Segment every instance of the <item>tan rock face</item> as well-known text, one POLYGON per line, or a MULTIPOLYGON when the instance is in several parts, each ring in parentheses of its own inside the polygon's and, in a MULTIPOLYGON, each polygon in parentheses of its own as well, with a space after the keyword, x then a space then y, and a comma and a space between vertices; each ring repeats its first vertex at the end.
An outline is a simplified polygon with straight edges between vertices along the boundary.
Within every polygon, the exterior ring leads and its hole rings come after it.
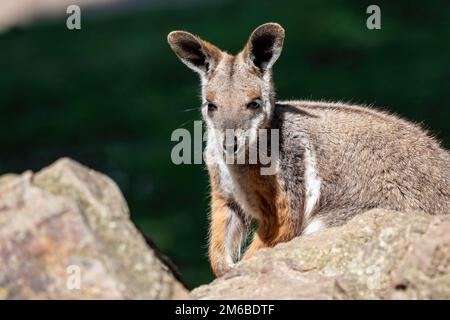
POLYGON ((199 287, 189 295, 169 269, 158 257, 158 253, 150 248, 130 220, 127 206, 117 186, 107 177, 68 159, 63 159, 37 173, 27 172, 21 175, 7 175, 0 177, 0 299, 165 299, 193 297, 199 299, 450 299, 450 215, 433 216, 416 213, 403 213, 379 209, 372 210, 356 217, 344 226, 325 230, 278 245, 274 248, 261 250, 250 260, 241 262, 235 269, 210 284, 199 287))
POLYGON ((198 299, 398 299, 408 298, 431 299, 450 299, 450 216, 432 216, 416 213, 405 213, 376 209, 356 217, 344 226, 321 231, 312 235, 298 238, 270 249, 261 250, 250 260, 242 262, 232 271, 208 285, 202 286, 194 290, 191 295, 198 299))
POLYGON ((63 159, 36 174, 27 172, 19 176, 8 175, 0 178, 0 299, 166 299, 187 297, 187 292, 147 244, 130 220, 127 206, 116 184, 107 177, 68 159, 63 159))

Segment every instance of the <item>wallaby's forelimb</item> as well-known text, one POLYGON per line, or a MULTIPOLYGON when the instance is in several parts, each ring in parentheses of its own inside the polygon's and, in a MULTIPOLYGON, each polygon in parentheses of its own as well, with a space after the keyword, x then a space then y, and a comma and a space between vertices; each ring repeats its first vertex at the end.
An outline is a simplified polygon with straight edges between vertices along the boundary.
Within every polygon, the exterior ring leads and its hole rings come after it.
POLYGON ((246 259, 252 257, 257 250, 264 248, 272 247, 278 243, 288 241, 297 236, 301 233, 301 222, 298 218, 298 215, 292 214, 284 200, 284 197, 280 197, 277 206, 278 209, 275 216, 273 213, 265 215, 263 219, 260 221, 260 225, 255 233, 251 243, 247 249, 243 258, 246 259))
POLYGON ((218 191, 213 180, 212 185, 211 213, 210 234, 209 255, 210 261, 213 271, 218 277, 233 267, 236 261, 240 258, 240 253, 243 240, 244 242, 247 229, 247 224, 244 220, 239 212, 239 208, 231 201, 225 198, 222 193, 218 191))

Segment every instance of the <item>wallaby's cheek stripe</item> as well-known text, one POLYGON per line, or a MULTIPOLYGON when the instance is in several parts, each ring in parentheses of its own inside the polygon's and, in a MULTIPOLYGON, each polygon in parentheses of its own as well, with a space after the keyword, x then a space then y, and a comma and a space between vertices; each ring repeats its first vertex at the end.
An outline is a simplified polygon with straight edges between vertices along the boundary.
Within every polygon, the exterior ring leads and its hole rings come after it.
POLYGON ((251 120, 251 126, 248 133, 250 139, 249 140, 249 146, 246 147, 250 148, 257 148, 256 144, 259 132, 259 129, 261 125, 264 120, 264 114, 260 114, 259 116, 251 120))

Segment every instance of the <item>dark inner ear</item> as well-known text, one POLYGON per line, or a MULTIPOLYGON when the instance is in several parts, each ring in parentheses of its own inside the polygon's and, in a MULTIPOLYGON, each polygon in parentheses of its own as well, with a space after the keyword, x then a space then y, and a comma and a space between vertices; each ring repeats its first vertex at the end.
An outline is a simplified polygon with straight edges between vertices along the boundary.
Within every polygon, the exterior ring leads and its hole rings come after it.
POLYGON ((273 65, 278 58, 281 52, 284 40, 285 31, 278 23, 267 23, 260 26, 253 31, 243 53, 248 56, 248 61, 262 72, 264 72, 273 65))
POLYGON ((181 31, 175 31, 168 34, 168 42, 172 49, 181 60, 191 68, 198 72, 203 73, 207 72, 217 64, 220 59, 222 53, 217 47, 187 32, 181 31))
POLYGON ((206 57, 202 50, 200 43, 194 40, 190 39, 182 39, 177 45, 176 52, 179 56, 195 66, 207 70, 208 68, 208 64, 206 60, 206 57))
POLYGON ((272 58, 273 54, 273 49, 275 44, 276 38, 271 34, 263 34, 255 37, 252 41, 252 48, 251 52, 253 56, 253 62, 256 67, 262 70, 265 68, 265 64, 272 58))

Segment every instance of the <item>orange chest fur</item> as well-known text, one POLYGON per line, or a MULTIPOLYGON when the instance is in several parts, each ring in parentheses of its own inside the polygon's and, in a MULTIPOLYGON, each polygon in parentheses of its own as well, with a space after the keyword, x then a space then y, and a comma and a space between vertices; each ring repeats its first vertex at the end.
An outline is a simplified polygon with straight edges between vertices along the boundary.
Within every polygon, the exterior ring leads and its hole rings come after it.
POLYGON ((289 201, 285 190, 277 175, 261 175, 258 167, 238 167, 230 168, 228 173, 231 177, 232 185, 232 193, 233 200, 237 202, 243 210, 245 214, 259 220, 271 221, 271 224, 280 224, 284 220, 284 216, 289 214, 289 201))

